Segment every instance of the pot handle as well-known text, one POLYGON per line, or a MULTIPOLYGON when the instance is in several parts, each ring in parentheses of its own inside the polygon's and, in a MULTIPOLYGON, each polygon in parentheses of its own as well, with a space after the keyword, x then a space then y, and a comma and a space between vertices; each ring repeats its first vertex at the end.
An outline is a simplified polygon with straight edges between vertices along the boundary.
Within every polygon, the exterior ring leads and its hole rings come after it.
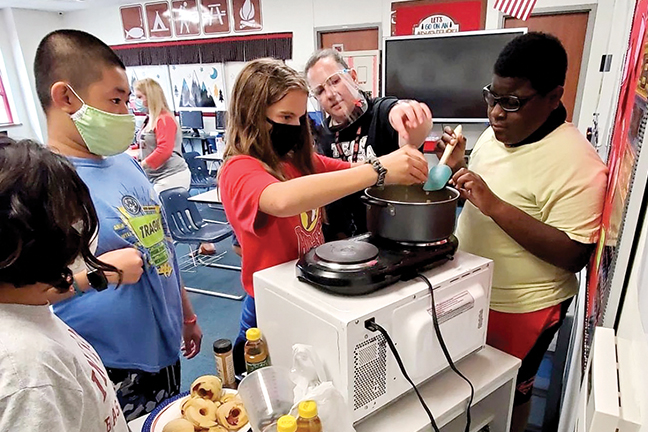
POLYGON ((387 207, 389 203, 382 201, 380 201, 374 198, 370 197, 366 195, 362 195, 361 194, 360 199, 365 205, 371 206, 369 205, 374 205, 378 207, 387 207))

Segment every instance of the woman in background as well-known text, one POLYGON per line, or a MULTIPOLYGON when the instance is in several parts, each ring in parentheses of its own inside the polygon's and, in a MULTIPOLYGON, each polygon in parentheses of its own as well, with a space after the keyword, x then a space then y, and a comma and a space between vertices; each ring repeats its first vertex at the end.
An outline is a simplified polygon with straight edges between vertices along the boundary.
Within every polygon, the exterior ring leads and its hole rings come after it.
MULTIPOLYGON (((140 148, 141 165, 153 185, 155 191, 159 194, 164 190, 179 187, 189 190, 191 181, 191 173, 187 164, 182 155, 182 133, 173 113, 169 107, 162 89, 158 82, 149 78, 138 80, 135 84, 136 107, 138 111, 148 113, 137 138, 140 148)), ((214 245, 209 243, 202 243, 199 250, 203 254, 211 254, 215 253, 214 245)))

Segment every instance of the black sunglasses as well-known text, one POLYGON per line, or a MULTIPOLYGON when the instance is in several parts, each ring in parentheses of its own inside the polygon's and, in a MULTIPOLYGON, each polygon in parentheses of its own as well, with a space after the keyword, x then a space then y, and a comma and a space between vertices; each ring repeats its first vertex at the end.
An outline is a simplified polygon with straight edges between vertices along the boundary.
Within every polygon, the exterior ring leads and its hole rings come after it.
POLYGON ((526 103, 535 97, 539 93, 536 93, 529 97, 525 98, 520 98, 516 96, 512 95, 502 96, 495 96, 491 91, 491 83, 490 85, 485 86, 482 91, 483 97, 488 106, 492 108, 498 103, 502 109, 507 112, 515 112, 522 108, 526 103))

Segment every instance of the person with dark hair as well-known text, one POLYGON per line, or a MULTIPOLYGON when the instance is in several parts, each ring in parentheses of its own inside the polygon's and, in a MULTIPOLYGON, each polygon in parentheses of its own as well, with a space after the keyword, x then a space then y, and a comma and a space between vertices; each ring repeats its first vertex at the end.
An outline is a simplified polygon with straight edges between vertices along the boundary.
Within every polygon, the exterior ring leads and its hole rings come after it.
POLYGON ((128 428, 105 368, 95 350, 81 337, 51 312, 48 301, 51 293, 66 293, 72 290, 72 272, 69 267, 78 256, 89 268, 120 274, 117 268, 96 258, 89 250, 89 245, 98 225, 98 219, 88 189, 67 160, 34 142, 26 141, 17 142, 5 136, 0 136, 0 277, 0 368, 2 375, 0 382, 0 431, 12 431, 127 432, 128 428))
MULTIPOLYGON (((372 98, 359 88, 356 71, 350 68, 339 52, 333 49, 324 49, 314 53, 306 64, 305 71, 311 94, 319 103, 324 113, 324 121, 315 137, 318 151, 326 156, 354 163, 361 162, 388 154, 406 145, 419 149, 432 127, 432 114, 425 104, 414 101, 401 101, 393 97, 372 98)), ((359 199, 361 191, 326 206, 327 221, 324 226, 324 235, 327 240, 335 240, 367 232, 366 219, 366 207, 359 199)))
POLYGON ((180 345, 186 357, 192 358, 199 352, 202 334, 182 283, 174 249, 160 202, 151 184, 139 165, 124 153, 134 138, 134 116, 128 112, 129 86, 124 65, 109 47, 92 35, 76 30, 58 30, 47 35, 38 46, 34 66, 38 96, 47 116, 48 146, 71 160, 89 189, 100 220, 96 249, 101 259, 121 270, 123 274, 122 288, 116 289, 114 277, 100 269, 79 269, 74 272, 74 292, 51 297, 55 313, 95 348, 106 365, 127 421, 151 411, 163 400, 180 392, 180 345))
POLYGON ((458 169, 451 180, 467 201, 459 219, 456 233, 461 250, 492 259, 495 263, 488 327, 487 343, 521 359, 522 365, 518 373, 511 432, 524 431, 527 422, 534 380, 543 357, 562 322, 572 298, 578 291, 577 273, 586 265, 597 242, 607 179, 607 169, 591 145, 573 124, 566 122, 566 111, 561 101, 567 66, 567 56, 560 40, 548 34, 533 32, 515 38, 503 49, 495 65, 492 83, 483 88, 490 126, 481 136, 472 151, 468 167, 463 167, 465 141, 462 136, 455 137, 450 128, 446 129, 440 151, 452 140, 459 142, 448 165, 458 169))

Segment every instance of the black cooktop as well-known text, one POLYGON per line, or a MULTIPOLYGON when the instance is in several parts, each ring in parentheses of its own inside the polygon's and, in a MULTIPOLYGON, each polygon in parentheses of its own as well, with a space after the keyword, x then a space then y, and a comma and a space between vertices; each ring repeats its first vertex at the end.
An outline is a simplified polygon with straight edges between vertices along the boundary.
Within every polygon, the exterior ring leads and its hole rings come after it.
POLYGON ((433 244, 403 244, 368 235, 364 235, 346 240, 329 242, 310 250, 296 263, 298 280, 308 283, 326 291, 344 295, 360 295, 369 293, 399 281, 411 279, 419 272, 428 270, 451 260, 458 247, 458 239, 454 236, 433 244))

